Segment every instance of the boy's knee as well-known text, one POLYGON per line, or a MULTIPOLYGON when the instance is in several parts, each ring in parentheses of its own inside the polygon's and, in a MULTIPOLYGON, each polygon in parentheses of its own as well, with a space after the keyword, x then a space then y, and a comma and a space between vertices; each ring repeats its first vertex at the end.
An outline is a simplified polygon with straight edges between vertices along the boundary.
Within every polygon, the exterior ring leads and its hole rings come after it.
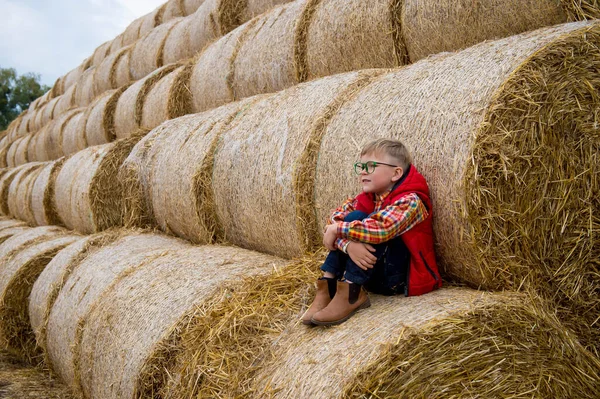
POLYGON ((350 222, 354 221, 361 220, 361 221, 365 219, 370 215, 365 212, 356 210, 347 214, 344 218, 344 222, 350 222))

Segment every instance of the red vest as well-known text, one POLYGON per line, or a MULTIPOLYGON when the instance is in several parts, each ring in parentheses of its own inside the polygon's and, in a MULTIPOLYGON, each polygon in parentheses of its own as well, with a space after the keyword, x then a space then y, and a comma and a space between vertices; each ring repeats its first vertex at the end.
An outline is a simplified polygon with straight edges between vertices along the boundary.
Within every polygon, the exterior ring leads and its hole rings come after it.
MULTIPOLYGON (((429 194, 429 189, 424 177, 411 164, 408 171, 401 179, 391 193, 385 198, 381 209, 391 205, 401 197, 409 193, 416 193, 425 205, 429 214, 426 219, 400 236, 411 254, 407 280, 406 296, 415 296, 427 293, 441 287, 442 283, 437 266, 434 249, 432 218, 432 206, 429 194)), ((369 214, 374 213, 374 194, 363 192, 356 197, 357 203, 356 209, 369 214)))

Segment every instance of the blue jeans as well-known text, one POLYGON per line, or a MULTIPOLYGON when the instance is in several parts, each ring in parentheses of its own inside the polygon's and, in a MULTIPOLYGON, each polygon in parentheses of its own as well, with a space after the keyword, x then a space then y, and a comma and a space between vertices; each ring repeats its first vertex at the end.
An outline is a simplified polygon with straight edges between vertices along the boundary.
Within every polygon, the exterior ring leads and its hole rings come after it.
MULTIPOLYGON (((354 283, 363 285, 368 290, 375 293, 385 295, 394 295, 406 292, 406 285, 407 273, 410 261, 410 253, 400 236, 380 244, 371 245, 377 250, 373 254, 378 258, 373 268, 366 270, 361 269, 349 256, 340 250, 330 251, 324 263, 321 267, 321 271, 333 273, 338 279, 343 277, 354 283)), ((370 215, 360 211, 353 211, 344 218, 345 222, 365 219, 370 215)))

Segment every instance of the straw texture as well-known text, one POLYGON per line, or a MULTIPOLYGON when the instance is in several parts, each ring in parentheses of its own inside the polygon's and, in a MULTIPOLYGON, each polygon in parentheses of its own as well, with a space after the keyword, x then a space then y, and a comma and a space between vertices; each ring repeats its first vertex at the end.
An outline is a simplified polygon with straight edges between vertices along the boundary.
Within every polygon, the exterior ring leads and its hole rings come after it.
POLYGON ((162 24, 176 18, 185 16, 183 8, 182 0, 169 0, 166 4, 162 17, 162 24))
POLYGON ((2 217, 2 220, 0 220, 0 231, 3 230, 16 227, 25 226, 26 226, 26 223, 20 220, 17 220, 5 217, 2 217))
POLYGON ((203 4, 204 0, 183 0, 184 9, 185 15, 190 15, 196 12, 197 9, 203 4))
POLYGON ((162 15, 165 9, 166 4, 162 4, 156 8, 151 12, 142 17, 142 22, 140 26, 139 33, 139 38, 140 40, 153 31, 157 27, 162 23, 162 15))
POLYGON ((411 61, 415 62, 429 55, 445 51, 453 51, 465 48, 483 41, 498 38, 506 37, 545 26, 567 22, 567 16, 561 6, 562 1, 550 0, 523 0, 519 1, 505 0, 488 0, 481 2, 475 9, 470 1, 449 2, 445 1, 429 1, 405 0, 402 15, 403 34, 411 61))
POLYGON ((47 344, 48 356, 51 366, 64 382, 76 391, 80 389, 79 367, 78 367, 81 336, 80 324, 106 289, 124 273, 130 273, 132 269, 136 268, 168 251, 187 246, 182 241, 164 236, 144 234, 134 234, 122 238, 91 253, 82 261, 75 265, 59 293, 50 312, 47 327, 47 344))
POLYGON ((88 107, 88 116, 86 121, 85 134, 86 141, 90 146, 104 144, 111 142, 116 138, 115 127, 115 116, 117 104, 122 93, 129 87, 125 86, 116 90, 107 92, 88 107))
POLYGON ((29 163, 9 170, 0 177, 0 213, 3 215, 9 215, 10 213, 8 203, 10 188, 13 181, 17 176, 21 176, 26 175, 39 167, 39 163, 29 163))
POLYGON ((39 144, 45 146, 45 150, 46 156, 43 160, 55 160, 65 155, 63 147, 63 139, 65 127, 72 118, 84 112, 85 108, 75 108, 63 114, 55 120, 53 124, 46 131, 43 142, 39 144))
POLYGON ((53 114, 53 119, 56 119, 63 114, 76 105, 75 102, 75 95, 77 84, 73 84, 67 89, 66 89, 65 93, 60 96, 58 101, 54 109, 53 114))
POLYGON ((231 247, 210 246, 191 247, 170 251, 137 268, 114 283, 96 303, 83 322, 80 352, 81 381, 85 392, 91 397, 116 398, 153 397, 168 376, 168 367, 172 352, 177 352, 180 331, 187 325, 188 314, 194 311, 197 306, 208 300, 222 287, 240 285, 242 278, 264 274, 284 264, 281 260, 265 255, 231 247), (128 348, 128 356, 124 357, 123 348, 128 348))
POLYGON ((130 62, 131 56, 132 46, 126 48, 116 62, 116 69, 113 78, 112 87, 119 88, 129 84, 133 81, 130 70, 130 62))
POLYGON ((63 128, 61 149, 62 147, 62 154, 66 156, 73 154, 87 147, 85 136, 85 126, 86 122, 85 117, 85 110, 82 109, 79 113, 76 114, 66 122, 63 128))
POLYGON ((288 258, 301 255, 315 245, 317 240, 307 229, 308 217, 313 211, 303 209, 306 198, 302 192, 312 185, 310 174, 305 173, 315 161, 311 153, 320 145, 323 125, 340 105, 381 71, 367 71, 330 77, 291 88, 253 105, 249 111, 224 133, 218 144, 215 156, 213 176, 213 187, 218 218, 221 222, 227 240, 239 246, 288 258), (235 184, 230 183, 233 177, 235 184))
POLYGON ((96 71, 96 67, 93 67, 86 70, 77 81, 76 89, 75 94, 75 105, 79 107, 85 107, 91 103, 96 96, 94 84, 94 76, 96 71))
POLYGON ((209 243, 222 237, 216 218, 214 198, 211 186, 215 146, 222 132, 238 119, 242 118, 259 98, 251 98, 246 100, 188 117, 183 121, 160 126, 165 131, 155 136, 151 143, 138 143, 149 147, 142 162, 137 161, 140 183, 143 187, 142 194, 150 204, 150 211, 162 230, 187 239, 196 243, 209 243))
POLYGON ((234 100, 233 83, 233 62, 240 47, 249 31, 255 24, 257 20, 253 20, 237 28, 222 38, 216 41, 206 48, 195 60, 192 75, 190 81, 190 87, 192 94, 194 112, 201 112, 225 104, 234 100))
POLYGON ((143 79, 139 80, 128 88, 118 99, 115 112, 115 134, 117 138, 124 138, 128 137, 132 134, 141 126, 143 109, 143 105, 147 95, 152 88, 158 81, 178 67, 178 64, 173 64, 161 68, 155 71, 143 79))
MULTIPOLYGON (((3 346, 13 353, 17 353, 33 362, 39 362, 39 351, 36 350, 35 337, 31 328, 27 308, 29 295, 35 281, 44 268, 58 251, 76 240, 76 235, 66 235, 62 232, 57 232, 40 237, 11 251, 10 256, 0 261, 0 321, 0 335, 3 346)), ((6 241, 3 245, 10 245, 12 238, 6 241)))
MULTIPOLYGON (((31 139, 32 135, 28 135, 18 139, 12 143, 11 148, 14 148, 14 152, 10 158, 7 157, 7 163, 10 168, 15 166, 22 165, 28 162, 28 153, 27 151, 29 143, 31 139)), ((10 155, 10 149, 9 152, 10 155)))
POLYGON ((240 18, 242 22, 247 21, 277 6, 278 5, 287 3, 292 0, 247 0, 247 4, 242 13, 240 18))
POLYGON ((108 144, 88 148, 77 153, 67 160, 57 175, 55 190, 55 204, 58 215, 68 228, 84 233, 92 233, 104 230, 113 226, 122 226, 123 190, 121 182, 116 179, 119 168, 139 138, 134 137, 125 140, 121 140, 108 144))
POLYGON ((24 226, 13 227, 0 230, 0 244, 5 242, 7 240, 13 236, 30 230, 31 228, 24 225, 24 226))
POLYGON ((141 79, 157 69, 163 66, 163 51, 166 38, 172 28, 180 22, 180 18, 161 25, 139 40, 131 50, 130 67, 131 77, 135 80, 141 79))
POLYGON ((418 297, 392 297, 372 296, 372 308, 362 311, 341 326, 331 329, 309 328, 299 325, 289 327, 269 350, 271 358, 255 376, 257 382, 252 397, 319 397, 323 398, 352 397, 423 397, 431 398, 498 397, 534 392, 536 397, 570 397, 591 398, 598 384, 598 360, 585 351, 548 311, 522 296, 507 294, 490 295, 466 289, 451 288, 418 297), (539 379, 540 374, 546 375, 549 379, 539 379))
POLYGON ((82 237, 60 251, 48 264, 34 284, 29 299, 29 316, 32 329, 34 331, 37 344, 45 354, 47 363, 49 365, 47 347, 47 326, 51 310, 61 290, 72 272, 85 258, 101 248, 112 243, 121 237, 123 233, 116 230, 109 231, 82 237))
POLYGON ((42 115, 41 126, 38 128, 40 129, 48 123, 54 118, 54 111, 56 106, 60 100, 61 97, 57 97, 50 100, 50 102, 43 108, 42 115))
POLYGON ((92 67, 96 67, 100 65, 103 60, 107 57, 111 45, 111 41, 108 41, 104 43, 97 47, 92 55, 91 64, 92 67))
POLYGON ((142 111, 141 127, 147 129, 152 129, 167 120, 176 118, 187 114, 192 111, 191 106, 190 77, 192 70, 192 65, 182 66, 174 70, 157 82, 148 93, 144 100, 142 111))
POLYGON ((83 63, 69 72, 64 76, 63 83, 62 92, 58 94, 64 95, 70 88, 76 84, 80 77, 86 69, 83 63))
POLYGON ((234 62, 234 74, 233 83, 235 98, 241 98, 261 93, 275 92, 294 85, 298 82, 296 75, 296 64, 294 56, 295 33, 306 7, 310 0, 300 0, 279 7, 260 17, 254 26, 248 33, 238 52, 234 62), (268 65, 268 68, 257 69, 255 65, 268 65))
POLYGON ((64 157, 49 163, 42 167, 33 185, 31 195, 31 207, 34 219, 34 224, 39 226, 50 225, 61 225, 63 224, 58 215, 54 201, 56 178, 65 161, 64 157))
POLYGON ((307 17, 306 27, 299 31, 296 46, 297 57, 306 59, 299 65, 306 66, 306 70, 299 72, 299 80, 303 81, 339 73, 368 68, 391 67, 402 65, 408 61, 401 40, 397 40, 400 30, 399 17, 400 1, 380 0, 364 2, 347 2, 336 0, 322 0, 308 6, 307 17))
POLYGON ((127 46, 133 43, 138 40, 139 36, 140 27, 143 21, 143 17, 140 17, 128 25, 123 34, 123 38, 122 43, 123 46, 127 46))
POLYGON ((8 198, 8 206, 9 214, 13 217, 25 221, 31 225, 35 225, 35 221, 32 208, 31 197, 33 186, 37 177, 45 165, 43 164, 36 164, 29 168, 24 168, 16 174, 9 187, 8 198))
POLYGON ((331 209, 358 190, 350 167, 364 144, 377 137, 400 138, 414 153, 415 164, 428 180, 435 209, 434 226, 440 266, 447 276, 486 289, 517 288, 530 285, 567 310, 560 316, 573 328, 580 331, 582 338, 598 332, 593 327, 600 303, 594 292, 599 285, 595 260, 598 256, 593 241, 598 203, 590 196, 598 185, 595 152, 597 137, 591 115, 595 115, 600 105, 591 88, 598 79, 596 65, 600 25, 575 22, 476 46, 457 54, 431 58, 391 74, 365 89, 352 101, 343 106, 328 126, 318 157, 315 198, 318 219, 322 227, 331 209), (547 167, 548 158, 561 167, 547 167))
POLYGON ((94 75, 94 89, 96 94, 99 95, 109 90, 117 88, 115 80, 116 80, 116 72, 118 63, 122 56, 128 51, 130 47, 126 47, 120 49, 116 52, 106 57, 98 66, 94 75))
POLYGON ((190 33, 194 22, 193 18, 184 18, 181 22, 175 25, 166 38, 163 53, 163 60, 164 64, 168 64, 185 60, 194 56, 201 48, 192 47, 192 43, 190 41, 190 33))

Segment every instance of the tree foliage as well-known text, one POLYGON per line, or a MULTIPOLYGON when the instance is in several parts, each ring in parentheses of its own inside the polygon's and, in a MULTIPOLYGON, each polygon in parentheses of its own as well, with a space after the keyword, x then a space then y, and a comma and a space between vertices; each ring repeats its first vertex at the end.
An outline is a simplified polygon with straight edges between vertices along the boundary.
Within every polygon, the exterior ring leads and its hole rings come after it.
POLYGON ((50 89, 48 86, 40 84, 40 74, 28 73, 19 76, 14 68, 0 68, 0 131, 5 130, 12 120, 13 120, 22 112, 29 107, 30 103, 50 89))

